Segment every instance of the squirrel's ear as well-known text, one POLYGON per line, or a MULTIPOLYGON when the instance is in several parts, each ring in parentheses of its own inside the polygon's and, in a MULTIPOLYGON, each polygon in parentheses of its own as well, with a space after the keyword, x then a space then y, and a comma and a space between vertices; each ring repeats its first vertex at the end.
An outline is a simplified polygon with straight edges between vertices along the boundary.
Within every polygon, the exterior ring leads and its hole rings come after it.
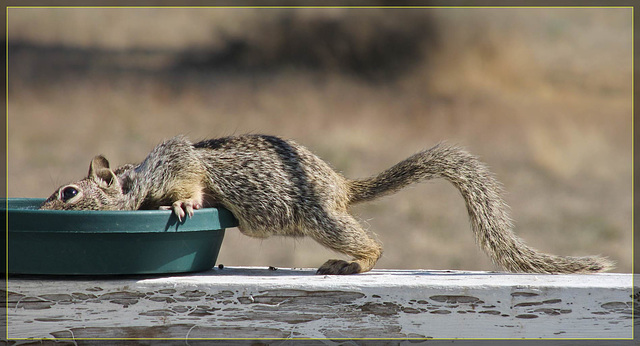
POLYGON ((100 155, 98 155, 92 159, 89 169, 88 177, 91 178, 95 175, 95 172, 101 169, 109 169, 109 162, 104 156, 100 155))
POLYGON ((98 185, 104 188, 111 187, 114 183, 118 185, 118 180, 115 174, 109 167, 109 163, 107 159, 102 155, 98 155, 92 160, 90 165, 88 177, 98 183, 98 185))

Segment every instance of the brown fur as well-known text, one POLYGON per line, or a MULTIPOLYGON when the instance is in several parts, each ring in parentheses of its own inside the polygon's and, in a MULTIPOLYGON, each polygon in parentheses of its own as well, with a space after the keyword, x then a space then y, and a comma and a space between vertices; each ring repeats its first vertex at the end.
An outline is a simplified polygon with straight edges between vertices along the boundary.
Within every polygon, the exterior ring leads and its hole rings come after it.
POLYGON ((311 237, 324 246, 352 257, 351 261, 329 260, 318 269, 318 274, 352 274, 371 270, 382 254, 381 244, 365 231, 349 212, 349 205, 374 199, 397 191, 410 184, 436 178, 444 178, 456 186, 464 198, 477 242, 496 264, 510 271, 544 273, 584 273, 608 270, 613 266, 609 260, 599 257, 565 257, 543 254, 525 245, 512 231, 507 206, 500 197, 501 187, 486 167, 473 156, 456 147, 439 145, 414 155, 374 177, 360 180, 350 180, 337 173, 322 160, 295 142, 264 135, 244 135, 203 141, 193 144, 184 137, 176 137, 159 144, 140 165, 125 165, 112 172, 105 157, 97 156, 91 163, 88 177, 76 183, 62 186, 43 204, 42 209, 171 209, 181 218, 204 206, 219 206, 229 209, 239 221, 239 230, 248 236, 264 238, 274 235, 311 237))

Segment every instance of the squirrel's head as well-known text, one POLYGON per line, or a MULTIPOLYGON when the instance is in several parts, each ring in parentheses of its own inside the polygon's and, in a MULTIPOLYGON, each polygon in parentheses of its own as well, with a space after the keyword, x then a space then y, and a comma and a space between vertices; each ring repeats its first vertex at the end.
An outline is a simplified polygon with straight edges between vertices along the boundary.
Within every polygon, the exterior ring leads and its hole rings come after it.
POLYGON ((123 192, 116 174, 110 169, 108 160, 104 156, 100 155, 94 158, 90 164, 88 176, 80 181, 62 186, 55 191, 42 205, 39 209, 60 210, 109 210, 118 209, 119 203, 122 199, 123 192))

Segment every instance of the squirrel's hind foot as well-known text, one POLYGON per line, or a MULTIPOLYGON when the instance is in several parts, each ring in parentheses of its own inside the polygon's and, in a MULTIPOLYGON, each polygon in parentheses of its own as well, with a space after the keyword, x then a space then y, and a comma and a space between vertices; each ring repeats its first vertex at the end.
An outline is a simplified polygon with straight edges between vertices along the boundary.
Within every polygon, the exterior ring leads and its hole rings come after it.
POLYGON ((345 275, 354 274, 362 272, 361 266, 356 262, 350 262, 342 260, 337 260, 329 260, 325 263, 317 270, 316 274, 321 275, 345 275))

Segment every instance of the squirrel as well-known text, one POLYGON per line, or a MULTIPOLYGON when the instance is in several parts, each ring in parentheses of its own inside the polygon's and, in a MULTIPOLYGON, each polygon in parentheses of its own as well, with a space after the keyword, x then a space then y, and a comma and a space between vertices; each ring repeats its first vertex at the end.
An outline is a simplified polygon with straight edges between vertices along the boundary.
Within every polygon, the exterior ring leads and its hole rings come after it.
POLYGON ((603 257, 564 257, 542 253, 528 246, 513 233, 507 205, 501 197, 502 187, 487 167, 474 156, 459 147, 441 143, 431 148, 417 153, 375 176, 357 180, 347 179, 307 149, 293 141, 267 135, 250 134, 191 142, 183 135, 171 138, 156 146, 140 165, 128 164, 112 170, 107 159, 100 154, 91 161, 87 178, 60 187, 42 204, 41 209, 83 210, 123 210, 156 209, 172 210, 181 221, 202 207, 222 207, 230 210, 239 222, 239 231, 248 236, 262 238, 273 236, 311 237, 323 246, 352 257, 350 261, 332 259, 321 265, 316 274, 354 274, 371 270, 382 255, 382 247, 349 212, 349 206, 394 193, 411 184, 437 178, 444 178, 456 187, 464 199, 477 244, 498 266, 512 272, 543 273, 592 273, 613 269, 613 262, 603 257))

